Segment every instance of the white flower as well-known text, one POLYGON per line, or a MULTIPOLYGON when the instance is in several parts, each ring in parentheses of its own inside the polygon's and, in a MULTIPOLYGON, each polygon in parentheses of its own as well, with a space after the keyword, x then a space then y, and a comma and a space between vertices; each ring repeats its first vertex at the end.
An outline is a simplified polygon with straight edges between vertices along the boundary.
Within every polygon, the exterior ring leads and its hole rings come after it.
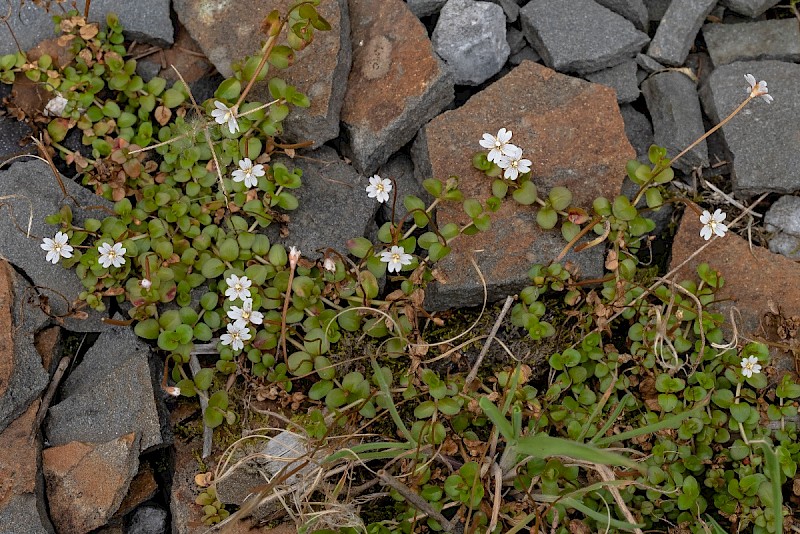
POLYGON ((766 81, 762 80, 756 83, 755 77, 751 74, 745 74, 745 78, 749 86, 746 90, 749 93, 750 97, 760 97, 769 104, 773 101, 773 97, 768 94, 767 84, 766 81))
POLYGON ((400 246, 392 246, 391 251, 381 251, 380 261, 388 263, 388 272, 400 272, 402 266, 408 265, 412 262, 413 256, 405 253, 404 248, 400 246))
POLYGON ((378 175, 375 175, 369 178, 370 185, 366 187, 366 190, 369 198, 376 198, 379 203, 387 202, 389 198, 389 192, 392 191, 393 186, 391 180, 382 178, 378 175))
POLYGON ((140 284, 143 289, 147 290, 151 288, 152 284, 152 283, 149 279, 145 278, 141 280, 140 284))
POLYGON ((228 286, 225 292, 226 297, 233 301, 237 299, 243 300, 251 298, 250 286, 251 288, 252 282, 245 276, 239 277, 232 273, 229 278, 225 279, 226 284, 228 286))
POLYGON ((331 272, 335 272, 336 270, 336 265, 333 259, 329 258, 325 258, 324 262, 323 263, 323 268, 328 271, 331 272))
POLYGON ((515 146, 509 143, 513 133, 505 128, 501 128, 498 132, 496 136, 486 133, 483 134, 483 138, 478 142, 483 148, 491 149, 487 157, 488 161, 497 163, 498 159, 503 155, 508 153, 508 149, 515 146))
POLYGON ((227 333, 220 336, 220 340, 223 345, 230 345, 234 351, 241 350, 244 346, 244 342, 252 338, 249 328, 243 326, 237 322, 227 324, 227 333))
POLYGON ((263 314, 257 311, 253 311, 253 299, 244 299, 242 307, 232 306, 230 310, 227 311, 227 316, 236 323, 239 327, 244 328, 250 323, 258 325, 263 323, 263 314))
POLYGON ((704 226, 700 231, 700 236, 707 240, 708 240, 715 234, 720 237, 723 237, 728 230, 728 227, 722 223, 727 215, 718 208, 713 215, 706 210, 705 209, 699 219, 704 226))
POLYGON ((112 246, 106 243, 102 243, 98 248, 100 254, 99 261, 104 268, 108 268, 112 265, 115 267, 119 267, 126 262, 124 255, 127 249, 123 247, 121 243, 116 243, 112 246))
POLYGON ((265 171, 263 165, 259 164, 253 165, 253 162, 249 158, 245 158, 239 161, 239 169, 233 171, 233 182, 240 182, 244 181, 246 187, 251 188, 257 186, 258 178, 265 175, 265 171))
POLYGON ((45 116, 50 116, 61 117, 63 113, 68 102, 68 100, 59 93, 56 93, 56 96, 49 101, 48 102, 45 107, 44 112, 45 116))
POLYGON ((289 254, 289 258, 290 266, 296 266, 297 263, 301 256, 301 251, 297 248, 293 246, 290 249, 289 254))
POLYGON ((43 238, 43 243, 39 245, 43 250, 47 251, 46 260, 54 264, 55 264, 59 261, 61 257, 67 258, 71 258, 72 256, 73 247, 68 244, 68 235, 60 231, 55 234, 53 239, 47 237, 43 238))
POLYGON ((750 356, 741 360, 742 373, 746 378, 750 378, 755 374, 760 374, 762 367, 758 362, 758 358, 754 356, 750 356))
POLYGON ((508 153, 500 156, 497 162, 498 166, 504 169, 504 177, 507 179, 516 180, 520 174, 530 172, 530 166, 532 162, 530 160, 522 158, 522 150, 512 144, 508 148, 508 153))
POLYGON ((218 124, 222 125, 227 123, 230 133, 232 134, 239 131, 239 126, 236 117, 236 107, 229 108, 218 100, 214 102, 216 109, 212 110, 211 114, 212 116, 218 124))

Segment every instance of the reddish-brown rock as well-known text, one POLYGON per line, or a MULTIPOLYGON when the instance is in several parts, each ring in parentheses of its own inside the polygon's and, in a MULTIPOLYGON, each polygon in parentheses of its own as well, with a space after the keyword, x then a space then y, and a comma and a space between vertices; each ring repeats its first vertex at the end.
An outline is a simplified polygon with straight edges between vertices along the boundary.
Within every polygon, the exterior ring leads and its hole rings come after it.
MULTIPOLYGON (((295 52, 295 63, 286 70, 271 69, 266 81, 255 85, 247 99, 266 102, 272 100, 267 90, 267 80, 272 77, 280 77, 311 99, 311 105, 308 109, 294 108, 283 124, 286 136, 295 141, 312 140, 314 149, 339 135, 339 118, 351 61, 351 51, 347 0, 326 0, 317 7, 318 12, 331 24, 332 30, 326 32, 314 31, 314 42, 304 50, 295 52)), ((173 6, 181 22, 217 69, 224 76, 232 76, 232 63, 259 52, 266 38, 260 30, 261 21, 275 8, 284 16, 297 0, 273 0, 266 2, 259 0, 174 0, 173 6)))
POLYGON ((349 0, 353 58, 341 118, 347 143, 343 151, 358 171, 364 174, 371 174, 395 152, 413 138, 419 128, 440 112, 454 97, 453 78, 450 72, 434 52, 425 27, 402 0, 349 0))
POLYGON ((52 372, 57 364, 61 354, 60 346, 62 331, 61 326, 55 325, 36 332, 34 340, 34 346, 41 357, 43 366, 48 372, 52 372))
MULTIPOLYGON (((573 204, 590 209, 592 201, 599 196, 613 197, 618 194, 625 174, 625 164, 636 156, 626 137, 614 90, 564 75, 532 62, 524 61, 511 72, 473 97, 460 108, 440 114, 423 128, 412 150, 418 178, 435 177, 444 180, 456 174, 465 197, 484 201, 491 196, 491 180, 472 166, 472 156, 483 148, 478 144, 484 133, 496 134, 503 126, 513 132, 512 143, 523 149, 524 157, 532 161, 532 179, 543 197, 553 186, 564 185, 573 193, 573 204)), ((548 263, 558 255, 566 244, 558 231, 541 231, 535 221, 536 209, 519 205, 508 197, 491 217, 491 230, 469 237, 460 237, 452 242, 453 252, 438 265, 448 281, 430 289, 429 304, 436 309, 480 305, 484 291, 469 258, 475 258, 487 282, 490 301, 525 287, 531 263, 548 263)), ((602 247, 596 247, 577 253, 570 253, 565 258, 578 266, 582 277, 596 277, 602 273, 602 247)), ((438 225, 454 222, 462 225, 469 221, 460 204, 446 204, 438 209, 438 225)))
POLYGON ((37 429, 33 428, 40 402, 36 399, 24 414, 12 422, 0 435, 0 509, 4 506, 12 496, 36 492, 36 479, 40 462, 40 450, 41 444, 37 436, 37 429))
POLYGON ((139 439, 134 432, 105 443, 72 442, 43 451, 42 460, 51 517, 58 531, 74 534, 82 534, 106 524, 119 507, 138 468, 139 439))
MULTIPOLYGON (((674 280, 679 281, 686 279, 698 280, 697 265, 705 263, 722 274, 725 283, 716 294, 716 309, 723 313, 726 321, 730 321, 730 309, 734 305, 740 313, 736 315, 738 333, 747 338, 764 338, 781 344, 800 343, 798 340, 784 339, 775 336, 774 328, 765 316, 778 310, 785 319, 800 318, 800 265, 782 255, 770 253, 768 249, 753 245, 752 250, 748 241, 731 232, 721 238, 717 238, 692 259, 675 274, 674 280)), ((707 243, 699 234, 702 225, 698 213, 687 207, 674 240, 670 270, 676 267, 707 243)), ((794 362, 790 361, 782 366, 794 369, 794 362)), ((778 357, 779 351, 773 349, 773 355, 778 357)))

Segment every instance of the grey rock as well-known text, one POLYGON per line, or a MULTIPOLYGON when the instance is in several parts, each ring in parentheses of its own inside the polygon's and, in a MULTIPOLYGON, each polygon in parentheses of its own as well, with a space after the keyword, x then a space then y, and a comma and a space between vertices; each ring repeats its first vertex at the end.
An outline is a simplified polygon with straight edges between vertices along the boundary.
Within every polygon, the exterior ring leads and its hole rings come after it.
POLYGON ((646 32, 649 25, 649 16, 647 8, 642 0, 594 0, 599 4, 617 13, 632 22, 637 29, 646 32))
MULTIPOLYGON (((428 205, 431 201, 430 197, 414 175, 414 166, 410 156, 399 153, 391 157, 388 162, 379 169, 378 173, 381 177, 393 179, 398 194, 394 209, 394 221, 398 222, 404 218, 408 212, 403 203, 405 195, 413 195, 419 197, 428 205)), ((381 204, 380 215, 382 219, 387 221, 392 219, 392 205, 391 201, 381 204)), ((413 222, 410 216, 405 222, 413 222)))
POLYGON ((637 160, 643 163, 649 163, 648 155, 650 146, 654 143, 654 138, 652 125, 646 116, 635 109, 630 104, 620 105, 620 112, 623 118, 626 136, 636 152, 637 160))
POLYGON ((0 433, 4 430, 11 422, 23 413, 45 388, 49 381, 49 374, 43 367, 42 358, 34 346, 34 334, 47 324, 48 319, 36 304, 35 293, 25 279, 21 276, 6 261, 0 261, 0 285, 0 294, 7 294, 11 302, 1 302, 0 306, 9 308, 7 312, 3 308, 0 313, 10 313, 10 346, 0 347, 0 356, 7 360, 12 366, 6 382, 0 390, 0 433))
POLYGON ((509 57, 509 62, 513 65, 518 65, 524 61, 540 62, 542 58, 531 46, 526 46, 518 52, 513 54, 509 57))
POLYGON ((280 241, 289 246, 297 246, 306 258, 316 259, 321 256, 321 252, 330 247, 342 253, 347 253, 346 243, 350 239, 363 236, 369 222, 374 216, 380 206, 374 199, 368 197, 365 190, 369 183, 367 178, 357 174, 351 166, 344 162, 332 148, 324 146, 319 149, 301 154, 308 157, 292 160, 285 158, 275 158, 291 169, 298 167, 303 171, 303 186, 293 192, 299 200, 299 208, 289 214, 288 235, 285 239, 278 237, 273 229, 276 225, 271 225, 267 232, 273 242, 280 241), (337 221, 332 225, 330 216, 337 221))
POLYGON ((794 139, 797 134, 797 126, 800 122, 800 108, 796 105, 800 98, 800 65, 772 60, 746 62, 736 62, 716 68, 700 91, 705 112, 717 124, 740 105, 747 93, 747 85, 743 77, 743 73, 751 73, 759 80, 767 80, 770 94, 775 99, 770 105, 759 98, 749 103, 741 113, 722 128, 722 133, 733 162, 732 181, 734 193, 746 197, 764 192, 792 193, 800 188, 797 170, 800 166, 800 151, 787 149, 787 139, 794 139))
POLYGON ((168 513, 163 508, 153 505, 146 505, 138 508, 132 513, 128 527, 125 534, 167 534, 168 513))
POLYGON ((636 61, 637 65, 643 69, 646 73, 652 73, 660 71, 665 69, 665 67, 657 61, 649 56, 641 53, 636 56, 636 61))
MULTIPOLYGON (((641 85, 653 123, 655 143, 666 148, 669 157, 673 157, 705 133, 702 121, 702 112, 695 84, 690 78, 678 71, 670 71, 652 75, 641 85)), ((705 167, 709 165, 707 144, 703 140, 672 166, 687 173, 697 167, 705 167)))
POLYGON ((506 15, 508 23, 516 22, 517 18, 518 19, 520 7, 516 0, 488 0, 491 2, 500 5, 506 15))
MULTIPOLYGON (((148 82, 153 78, 157 76, 161 70, 161 64, 148 58, 143 58, 137 61, 136 70, 136 74, 142 78, 144 82, 148 82)), ((195 97, 198 102, 203 102, 200 100, 195 95, 195 97)))
POLYGON ((764 221, 765 227, 768 232, 781 232, 800 237, 800 197, 789 195, 785 195, 776 200, 766 213, 764 217, 764 221))
POLYGON ((410 10, 418 17, 422 17, 429 16, 440 11, 440 10, 448 0, 405 0, 410 10))
POLYGON ((703 28, 703 35, 711 58, 715 66, 719 66, 737 61, 745 61, 767 59, 795 62, 800 61, 800 28, 796 19, 776 19, 766 21, 737 24, 706 24, 703 28))
POLYGON ((778 4, 780 0, 721 0, 722 4, 729 9, 737 13, 753 18, 762 14, 768 9, 778 4))
POLYGON ((33 494, 13 495, 8 502, 0 509, 0 534, 53 534, 54 530, 48 519, 46 510, 40 508, 37 498, 33 494))
MULTIPOLYGON (((92 0, 90 7, 90 21, 100 22, 105 28, 106 14, 116 12, 124 28, 125 36, 129 39, 161 46, 173 44, 174 32, 170 16, 170 0, 148 0, 141 2, 120 2, 116 0, 92 0)), ((52 16, 61 10, 52 9, 50 14, 32 2, 15 2, 10 4, 12 11, 7 21, 22 50, 27 51, 45 39, 56 37, 52 16)), ((0 25, 0 55, 16 53, 17 47, 7 25, 0 25)), ((80 13, 84 10, 85 0, 76 0, 76 6, 80 13)))
POLYGON ((672 0, 657 29, 648 49, 647 54, 665 65, 676 66, 682 65, 687 56, 696 36, 706 17, 716 4, 717 0, 672 0))
POLYGON ((588 74, 584 77, 589 81, 610 87, 615 90, 618 103, 628 103, 637 99, 640 93, 637 78, 637 62, 631 59, 613 67, 593 73, 588 74))
POLYGON ((639 86, 640 86, 649 75, 649 73, 643 69, 641 68, 637 68, 636 77, 638 87, 639 86))
POLYGON ((31 142, 29 138, 33 133, 30 127, 25 123, 6 116, 0 116, 0 162, 9 157, 25 153, 31 154, 36 152, 36 148, 31 142))
POLYGON ((106 442, 135 431, 142 437, 139 446, 142 452, 169 445, 172 437, 166 422, 167 418, 161 390, 157 385, 161 378, 157 363, 158 359, 151 354, 151 349, 134 334, 132 328, 122 327, 102 333, 86 354, 82 362, 74 369, 61 387, 62 401, 50 408, 45 430, 45 434, 51 445, 61 445, 73 441, 106 442))
MULTIPOLYGON (((87 218, 96 218, 100 212, 96 209, 112 209, 113 204, 89 191, 73 181, 62 176, 61 180, 67 191, 81 207, 71 200, 65 198, 50 168, 45 162, 35 160, 15 163, 6 170, 0 172, 0 196, 10 196, 4 200, 5 214, 0 219, 0 255, 25 272, 41 294, 47 297, 53 316, 65 316, 71 311, 70 306, 84 288, 75 273, 59 264, 53 265, 45 260, 45 253, 39 246, 43 236, 51 237, 60 229, 44 222, 45 217, 57 213, 64 204, 71 207, 75 223, 79 225, 87 218), (31 238, 26 237, 27 225, 30 216, 32 221, 30 233, 31 238)), ((70 317, 64 319, 64 326, 69 330, 82 332, 101 331, 110 328, 100 320, 108 315, 84 308, 89 315, 86 321, 70 317)))
MULTIPOLYGON (((260 486, 280 472, 286 473, 300 466, 303 461, 309 460, 308 464, 301 468, 297 473, 285 478, 279 487, 293 487, 302 492, 305 477, 315 469, 313 454, 308 445, 301 437, 288 431, 284 431, 270 438, 264 447, 251 451, 250 458, 234 469, 228 471, 215 481, 215 486, 218 498, 222 503, 241 505, 252 492, 255 487, 260 486)), ((273 501, 253 512, 254 518, 259 519, 280 506, 279 502, 273 501)))
POLYGON ((800 260, 800 237, 784 233, 779 233, 768 240, 768 247, 771 252, 783 255, 793 260, 800 260))
POLYGON ((479 85, 501 70, 511 52, 506 38, 506 22, 503 9, 495 4, 470 0, 449 0, 442 9, 432 36, 432 43, 435 51, 447 64, 453 73, 456 84, 479 85))
POLYGON ((672 0, 644 0, 644 3, 648 11, 649 21, 660 21, 666 12, 672 0))
POLYGON ((521 31, 511 26, 507 26, 506 35, 506 39, 509 45, 511 55, 515 54, 521 50, 526 46, 526 43, 524 35, 521 31))
POLYGON ((526 4, 520 11, 522 29, 528 41, 541 56, 547 66, 558 71, 585 74, 614 66, 636 55, 649 40, 646 34, 636 29, 630 21, 591 0, 574 0, 570 2, 559 0, 540 0, 526 4))

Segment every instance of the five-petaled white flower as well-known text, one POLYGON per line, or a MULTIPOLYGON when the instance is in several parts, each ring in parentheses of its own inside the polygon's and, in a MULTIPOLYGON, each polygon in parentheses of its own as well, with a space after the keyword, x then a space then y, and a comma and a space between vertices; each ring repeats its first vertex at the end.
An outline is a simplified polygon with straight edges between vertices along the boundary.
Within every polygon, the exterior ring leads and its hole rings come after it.
POLYGON ((224 294, 232 301, 239 299, 244 300, 249 299, 251 296, 250 288, 253 283, 245 276, 239 277, 235 274, 231 274, 230 277, 225 279, 227 286, 228 286, 224 294))
POLYGON ((412 262, 413 256, 409 254, 406 254, 403 247, 394 245, 389 251, 381 251, 380 261, 388 263, 388 272, 400 272, 402 266, 408 265, 412 262))
POLYGON ((520 174, 524 174, 531 171, 530 166, 532 162, 530 160, 522 158, 522 149, 512 145, 508 149, 508 153, 500 156, 496 162, 498 166, 504 170, 504 178, 512 180, 516 180, 520 174))
POLYGON ((242 307, 235 306, 231 306, 231 309, 227 311, 227 316, 236 323, 239 327, 244 328, 250 323, 257 325, 263 323, 263 314, 257 311, 253 311, 253 299, 244 299, 242 307))
POLYGON ((331 272, 335 272, 336 270, 336 265, 333 259, 328 257, 324 260, 323 264, 323 268, 328 271, 331 272))
POLYGON ((378 175, 375 175, 368 179, 370 183, 366 188, 369 198, 376 198, 379 203, 387 202, 389 198, 389 192, 392 191, 393 186, 391 180, 382 178, 378 175))
POLYGON ((253 165, 253 162, 247 157, 239 161, 239 169, 233 171, 233 182, 243 182, 247 188, 251 188, 257 186, 258 182, 258 177, 265 176, 265 171, 263 165, 259 164, 253 165))
POLYGON ((104 268, 108 268, 112 265, 115 267, 119 267, 126 263, 124 256, 126 250, 121 243, 116 243, 112 246, 106 243, 102 243, 98 248, 99 254, 100 252, 99 261, 104 268))
POLYGON ((768 94, 767 82, 763 80, 756 82, 755 77, 751 74, 745 74, 745 78, 749 86, 746 90, 752 98, 760 96, 763 100, 769 104, 773 101, 773 97, 768 94))
POLYGON ((707 240, 711 239, 712 235, 715 234, 720 237, 723 237, 728 230, 728 227, 722 223, 726 219, 726 214, 719 209, 718 209, 712 214, 705 209, 699 219, 704 226, 700 231, 700 236, 707 240))
POLYGON ((151 288, 152 284, 153 283, 149 280, 150 279, 144 278, 140 281, 140 285, 143 289, 147 290, 151 288))
POLYGON ((43 243, 39 245, 43 250, 47 251, 46 260, 54 264, 55 264, 59 261, 61 257, 67 258, 71 258, 72 256, 73 247, 68 244, 68 235, 60 231, 55 234, 53 239, 47 237, 43 238, 43 243))
POLYGON ((244 346, 244 342, 252 338, 249 328, 241 325, 237 322, 227 324, 227 333, 220 336, 220 340, 223 345, 231 345, 231 347, 234 351, 241 350, 244 346))
POLYGON ((239 131, 239 126, 236 117, 236 106, 229 108, 217 99, 214 103, 215 108, 211 113, 212 116, 218 124, 223 125, 227 123, 230 133, 232 134, 239 131))
POLYGON ((515 146, 509 143, 513 133, 505 128, 501 128, 498 132, 496 136, 486 133, 483 134, 483 138, 478 143, 485 148, 490 149, 489 153, 487 157, 488 161, 497 163, 501 156, 509 154, 509 149, 516 148, 515 146))
POLYGON ((746 378, 750 378, 755 374, 760 374, 762 367, 758 362, 757 356, 750 356, 741 360, 742 373, 746 378))

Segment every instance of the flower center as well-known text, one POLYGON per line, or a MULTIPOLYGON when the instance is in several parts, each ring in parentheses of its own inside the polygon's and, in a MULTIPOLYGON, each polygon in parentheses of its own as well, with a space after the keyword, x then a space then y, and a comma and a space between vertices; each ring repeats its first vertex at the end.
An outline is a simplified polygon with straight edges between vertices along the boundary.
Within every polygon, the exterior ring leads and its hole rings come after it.
POLYGON ((233 340, 238 340, 240 337, 240 333, 237 331, 235 331, 231 333, 231 336, 233 340))
POLYGON ((63 246, 61 243, 55 242, 52 249, 60 255, 63 246))
POLYGON ((247 311, 246 310, 242 310, 241 316, 243 320, 248 320, 251 314, 247 311))
POLYGON ((395 263, 399 263, 401 262, 401 258, 400 254, 396 253, 395 253, 393 254, 392 255, 392 262, 395 263))
POLYGON ((510 163, 511 167, 516 168, 518 167, 519 161, 520 160, 512 160, 510 163))
POLYGON ((495 147, 499 149, 500 148, 504 145, 503 144, 499 139, 496 139, 495 142, 495 147))
POLYGON ((382 192, 384 191, 384 188, 383 183, 379 183, 375 186, 377 191, 382 192))
POLYGON ((111 249, 107 254, 108 258, 113 260, 117 258, 117 254, 115 250, 113 249, 111 249))

